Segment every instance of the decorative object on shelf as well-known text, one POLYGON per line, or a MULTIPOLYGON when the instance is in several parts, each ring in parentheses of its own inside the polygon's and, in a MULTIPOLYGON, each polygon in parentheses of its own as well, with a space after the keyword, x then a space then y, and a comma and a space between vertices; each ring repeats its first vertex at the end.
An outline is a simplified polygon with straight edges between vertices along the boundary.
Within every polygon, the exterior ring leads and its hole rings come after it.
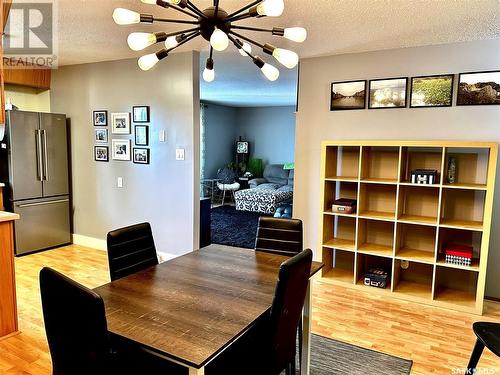
POLYGON ((408 78, 404 77, 402 78, 378 79, 369 81, 369 91, 370 95, 369 100, 369 109, 390 108, 406 108, 406 97, 408 78))
POLYGON ((146 123, 150 122, 150 107, 148 106, 133 106, 132 108, 133 118, 133 122, 136 123, 146 123))
POLYGON ((131 159, 131 142, 130 140, 114 139, 112 141, 112 158, 115 160, 130 161, 131 159))
POLYGON ((250 158, 248 162, 247 169, 252 173, 254 177, 258 178, 262 177, 264 168, 263 165, 263 160, 259 158, 250 158))
POLYGON ((93 112, 93 120, 94 126, 107 126, 107 122, 108 112, 105 110, 99 110, 93 112))
POLYGON ((95 145, 94 150, 95 161, 108 162, 109 160, 109 150, 108 146, 96 146, 95 145))
POLYGON ((140 164, 149 164, 150 160, 150 150, 147 148, 133 148, 133 163, 140 164))
POLYGON ((431 184, 429 185, 435 184, 438 180, 438 170, 422 169, 411 170, 411 183, 416 184, 431 184))
POLYGON ((457 105, 491 105, 500 104, 500 71, 483 71, 485 72, 463 73, 459 74, 457 101, 457 105))
POLYGON ((135 133, 135 144, 139 146, 148 146, 149 140, 149 127, 144 125, 138 125, 134 127, 135 133))
POLYGON ((359 81, 355 81, 335 82, 331 84, 331 104, 330 111, 345 110, 364 109, 366 106, 366 80, 361 80, 359 81))
POLYGON ((471 266, 472 262, 473 254, 473 248, 469 246, 466 246, 454 244, 450 244, 445 246, 444 251, 445 249, 445 262, 451 264, 463 266, 471 266))
POLYGON ((95 132, 95 139, 96 143, 108 143, 108 130, 106 129, 96 129, 95 132))
POLYGON ((248 154, 249 150, 249 143, 246 141, 238 141, 237 144, 237 153, 240 154, 248 154))
POLYGON ((111 118, 112 133, 115 134, 130 134, 130 114, 128 113, 112 113, 111 118))
POLYGON ((387 287, 388 277, 388 273, 384 270, 379 268, 375 268, 373 269, 369 269, 367 273, 365 273, 364 278, 364 285, 367 286, 375 287, 384 289, 387 287))
POLYGON ((269 33, 299 43, 303 42, 307 36, 306 30, 302 27, 280 28, 282 27, 262 28, 234 25, 238 21, 253 17, 260 18, 265 16, 272 17, 279 17, 284 11, 284 0, 263 0, 253 1, 247 5, 229 14, 219 6, 219 0, 214 0, 213 5, 203 10, 199 9, 191 0, 141 0, 145 4, 157 5, 165 9, 170 9, 184 14, 194 19, 189 20, 158 18, 150 14, 142 14, 122 8, 114 9, 113 18, 118 25, 127 25, 141 23, 150 24, 157 22, 177 23, 191 25, 186 29, 168 33, 162 32, 147 33, 141 32, 131 33, 128 38, 128 44, 132 50, 139 51, 157 43, 164 42, 165 47, 158 52, 142 56, 138 62, 140 69, 149 70, 176 48, 201 35, 206 40, 210 43, 210 52, 203 75, 204 81, 211 82, 215 77, 213 50, 222 51, 226 49, 231 41, 243 57, 248 56, 269 80, 274 81, 279 77, 279 69, 265 62, 261 57, 252 54, 252 44, 273 57, 287 68, 294 68, 298 63, 299 57, 294 51, 278 48, 270 44, 262 44, 235 31, 244 30, 269 33))
POLYGON ((295 169, 295 163, 293 162, 288 162, 290 163, 285 163, 283 169, 286 170, 291 170, 295 169))
POLYGON ((453 184, 456 182, 457 162, 456 158, 454 157, 449 157, 448 163, 447 174, 447 183, 449 184, 453 184))
POLYGON ((453 73, 448 75, 439 75, 415 77, 411 77, 411 90, 410 107, 412 108, 429 107, 448 107, 452 105, 453 81, 454 77, 453 73))
POLYGON ((358 200, 352 199, 340 198, 342 199, 337 199, 333 201, 332 208, 332 212, 336 213, 351 214, 356 213, 357 201, 358 200))

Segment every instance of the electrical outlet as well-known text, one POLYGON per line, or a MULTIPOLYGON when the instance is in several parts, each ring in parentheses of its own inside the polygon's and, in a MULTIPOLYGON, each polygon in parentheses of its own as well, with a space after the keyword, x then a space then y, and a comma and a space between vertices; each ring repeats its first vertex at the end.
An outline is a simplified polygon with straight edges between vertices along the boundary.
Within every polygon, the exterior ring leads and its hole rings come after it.
POLYGON ((179 148, 177 149, 176 150, 176 160, 182 161, 185 160, 185 150, 180 148, 179 148))
POLYGON ((117 187, 119 188, 123 188, 123 179, 122 177, 118 177, 117 180, 117 187))

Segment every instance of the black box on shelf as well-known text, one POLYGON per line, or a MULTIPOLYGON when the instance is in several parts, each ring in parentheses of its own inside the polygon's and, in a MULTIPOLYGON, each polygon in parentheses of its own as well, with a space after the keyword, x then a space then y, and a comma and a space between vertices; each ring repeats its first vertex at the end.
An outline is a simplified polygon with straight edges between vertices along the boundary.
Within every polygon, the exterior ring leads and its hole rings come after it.
POLYGON ((422 169, 418 169, 416 170, 412 170, 411 173, 411 183, 418 184, 433 184, 437 183, 437 174, 438 176, 437 170, 422 169))
POLYGON ((332 205, 332 212, 337 213, 352 214, 356 212, 357 201, 354 199, 350 199, 342 198, 334 201, 332 205))
POLYGON ((365 273, 364 278, 364 285, 369 286, 381 288, 387 288, 388 273, 382 269, 378 268, 374 268, 376 269, 370 269, 365 273))

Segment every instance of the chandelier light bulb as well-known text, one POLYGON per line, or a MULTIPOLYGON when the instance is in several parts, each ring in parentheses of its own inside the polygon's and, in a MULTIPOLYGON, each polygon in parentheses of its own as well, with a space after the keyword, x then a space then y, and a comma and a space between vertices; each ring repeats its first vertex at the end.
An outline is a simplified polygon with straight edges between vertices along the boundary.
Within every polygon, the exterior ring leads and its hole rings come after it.
MULTIPOLYGON (((180 4, 181 0, 160 0, 163 2, 169 4, 177 5, 180 4)), ((157 3, 157 1, 155 0, 140 0, 144 3, 147 4, 156 5, 157 3)))
POLYGON ((204 81, 208 82, 212 82, 213 81, 215 77, 215 73, 214 69, 205 68, 203 72, 203 77, 204 81))
POLYGON ((237 49, 242 56, 246 56, 252 52, 252 48, 250 44, 246 42, 243 42, 242 48, 237 49))
POLYGON ((261 70, 268 80, 273 81, 277 80, 280 74, 278 69, 272 65, 266 63, 262 66, 261 70))
POLYGON ((141 2, 146 4, 155 5, 157 4, 156 0, 141 0, 141 2))
POLYGON ((130 48, 135 51, 139 51, 144 49, 151 45, 156 43, 157 41, 156 35, 153 33, 134 32, 136 33, 131 33, 128 37, 127 41, 130 48))
POLYGON ((128 25, 133 24, 140 23, 140 18, 141 18, 139 13, 127 9, 121 8, 116 8, 113 13, 113 18, 115 22, 119 25, 128 25))
POLYGON ((263 0, 258 6, 257 4, 256 10, 259 15, 264 16, 277 17, 281 16, 284 10, 284 1, 282 0, 263 0))
POLYGON ((159 62, 159 58, 158 58, 156 53, 152 53, 152 54, 145 55, 140 58, 139 57, 138 63, 139 67, 143 70, 145 71, 149 70, 153 67, 159 62))
POLYGON ((217 28, 216 27, 210 38, 210 43, 213 48, 218 51, 223 51, 228 47, 229 41, 227 34, 221 30, 217 28))
POLYGON ((290 69, 295 68, 293 67, 297 66, 299 60, 299 56, 295 52, 288 50, 279 48, 275 48, 272 53, 273 57, 275 57, 281 64, 290 69))
POLYGON ((165 44, 166 48, 168 49, 176 47, 178 44, 177 37, 175 36, 171 36, 166 39, 165 44))
POLYGON ((307 32, 305 28, 299 27, 293 27, 289 28, 285 28, 284 31, 284 36, 285 38, 295 42, 301 43, 305 41, 307 37, 307 32))

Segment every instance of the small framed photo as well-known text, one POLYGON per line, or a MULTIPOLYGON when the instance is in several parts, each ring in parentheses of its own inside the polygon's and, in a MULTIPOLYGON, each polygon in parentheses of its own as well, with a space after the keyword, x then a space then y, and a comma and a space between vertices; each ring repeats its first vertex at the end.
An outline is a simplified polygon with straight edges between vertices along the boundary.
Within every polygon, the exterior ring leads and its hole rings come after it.
POLYGON ((135 128, 135 144, 141 146, 148 146, 149 138, 149 130, 148 126, 142 125, 136 125, 135 128))
POLYGON ((490 71, 467 73, 463 73, 459 74, 458 88, 457 101, 457 105, 461 106, 468 105, 496 105, 500 104, 500 70, 498 71, 490 71))
POLYGON ((149 164, 150 160, 150 150, 147 148, 133 148, 133 163, 140 164, 149 164))
POLYGON ((394 108, 406 108, 406 98, 408 79, 407 77, 400 78, 378 79, 369 81, 369 109, 394 108))
POLYGON ((439 75, 415 77, 411 77, 411 83, 410 108, 433 107, 448 107, 452 105, 453 86, 454 74, 449 74, 447 75, 439 75))
POLYGON ((112 113, 111 118, 112 133, 115 134, 130 134, 130 114, 128 113, 112 113))
POLYGON ((95 146, 94 149, 94 153, 95 161, 106 162, 110 161, 109 160, 109 150, 108 146, 95 146))
POLYGON ((363 109, 366 107, 366 80, 361 80, 357 81, 334 82, 331 86, 331 111, 363 109))
POLYGON ((108 125, 107 120, 108 116, 108 112, 105 110, 100 110, 96 111, 93 111, 93 120, 94 126, 106 126, 108 125))
POLYGON ((113 139, 112 142, 112 158, 115 160, 131 161, 131 141, 127 139, 128 140, 117 139, 113 139))
POLYGON ((95 132, 95 142, 98 143, 108 143, 108 130, 106 129, 96 129, 95 132))
POLYGON ((150 107, 148 106, 133 106, 133 122, 136 123, 146 123, 150 122, 150 107))
POLYGON ((237 153, 240 154, 247 154, 249 151, 249 143, 246 141, 238 141, 237 144, 237 153))

